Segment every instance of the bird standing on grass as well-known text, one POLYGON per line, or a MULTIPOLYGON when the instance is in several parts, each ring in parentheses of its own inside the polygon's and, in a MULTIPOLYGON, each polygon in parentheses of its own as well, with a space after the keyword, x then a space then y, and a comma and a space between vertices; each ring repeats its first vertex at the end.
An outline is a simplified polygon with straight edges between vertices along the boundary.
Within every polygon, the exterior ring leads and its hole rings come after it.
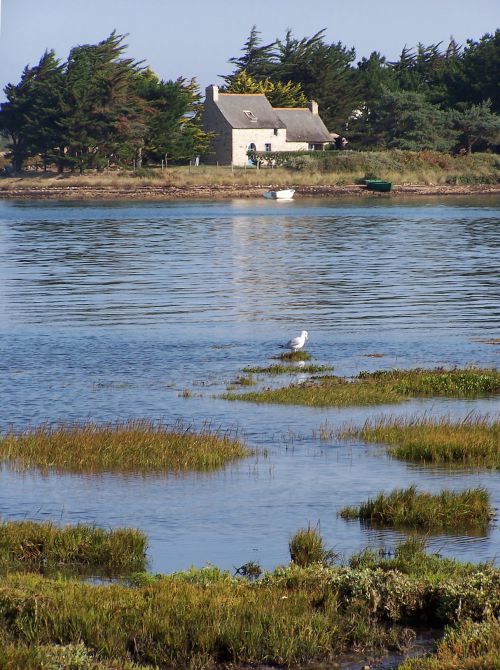
POLYGON ((303 330, 299 336, 292 339, 287 342, 286 347, 290 349, 295 352, 303 348, 308 338, 308 331, 303 330))

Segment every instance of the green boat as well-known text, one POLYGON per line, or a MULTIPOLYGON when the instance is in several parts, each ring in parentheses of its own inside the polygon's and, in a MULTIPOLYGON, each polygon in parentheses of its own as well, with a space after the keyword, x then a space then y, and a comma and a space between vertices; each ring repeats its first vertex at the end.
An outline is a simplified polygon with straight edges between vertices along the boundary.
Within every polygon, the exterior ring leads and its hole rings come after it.
POLYGON ((380 179, 365 179, 366 189, 381 192, 389 192, 392 187, 392 182, 380 179))

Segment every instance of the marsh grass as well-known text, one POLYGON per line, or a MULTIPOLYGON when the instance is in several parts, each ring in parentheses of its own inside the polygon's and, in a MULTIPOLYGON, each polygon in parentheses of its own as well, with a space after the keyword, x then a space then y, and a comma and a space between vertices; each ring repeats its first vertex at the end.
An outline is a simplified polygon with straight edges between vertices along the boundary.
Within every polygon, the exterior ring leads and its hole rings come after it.
POLYGON ((437 494, 418 492, 414 485, 404 489, 396 489, 388 494, 382 493, 357 507, 346 507, 340 511, 340 517, 347 519, 359 518, 378 526, 412 528, 431 531, 452 530, 465 530, 469 528, 486 529, 494 514, 488 492, 481 488, 470 489, 460 492, 444 490, 437 494))
POLYGON ((398 549, 395 558, 377 559, 373 553, 356 559, 357 565, 327 566, 318 561, 303 568, 294 563, 254 580, 235 577, 212 566, 171 575, 138 580, 133 588, 117 584, 97 585, 72 579, 61 581, 33 575, 8 575, 0 580, 0 652, 15 645, 18 650, 46 648, 56 645, 85 645, 79 651, 84 656, 88 654, 105 666, 121 668, 131 662, 164 668, 206 668, 268 665, 287 666, 314 661, 328 661, 345 652, 403 648, 408 638, 407 625, 444 626, 469 617, 480 623, 500 614, 500 571, 490 566, 475 566, 426 555, 420 543, 407 543, 398 549))
POLYGON ((320 407, 383 404, 399 403, 411 397, 439 397, 464 398, 500 393, 500 372, 495 369, 470 368, 447 370, 439 368, 429 370, 419 368, 410 370, 401 370, 362 372, 355 378, 348 378, 331 375, 325 376, 299 384, 292 384, 286 387, 239 394, 226 394, 224 399, 271 403, 295 404, 320 407))
POLYGON ((221 467, 233 460, 247 456, 251 453, 241 442, 232 435, 213 431, 208 428, 195 432, 181 424, 168 428, 162 424, 146 420, 131 420, 126 422, 100 425, 93 422, 38 426, 19 433, 9 432, 0 437, 0 458, 16 468, 26 469, 35 467, 45 471, 49 470, 96 473, 110 471, 127 473, 205 471, 221 467))
POLYGON ((439 643, 436 653, 422 658, 415 658, 406 660, 399 666, 399 670, 500 670, 500 622, 492 617, 490 619, 480 622, 465 620, 455 627, 448 627, 443 638, 439 643))
POLYGON ((471 415, 460 421, 453 421, 448 418, 434 418, 430 417, 414 418, 383 417, 367 422, 360 428, 352 427, 341 432, 341 437, 359 437, 365 441, 385 444, 390 454, 399 459, 414 462, 492 468, 500 468, 500 421, 492 421, 488 416, 471 415))
POLYGON ((440 396, 461 398, 474 397, 490 394, 500 393, 500 372, 496 369, 484 369, 472 367, 447 370, 443 368, 429 369, 418 368, 409 370, 397 370, 366 372, 360 373, 359 379, 365 381, 379 383, 393 387, 396 392, 404 396, 417 397, 436 397, 440 396))
POLYGON ((333 370, 332 366, 326 365, 319 365, 311 364, 299 366, 291 365, 275 364, 268 366, 250 366, 243 369, 243 372, 254 374, 279 375, 286 374, 316 374, 333 370))
POLYGON ((13 569, 20 568, 32 571, 44 571, 62 568, 80 570, 87 572, 94 570, 111 575, 128 574, 145 569, 146 559, 147 539, 141 531, 133 529, 120 529, 108 530, 83 524, 75 526, 57 527, 53 523, 26 521, 0 522, 0 569, 13 569))

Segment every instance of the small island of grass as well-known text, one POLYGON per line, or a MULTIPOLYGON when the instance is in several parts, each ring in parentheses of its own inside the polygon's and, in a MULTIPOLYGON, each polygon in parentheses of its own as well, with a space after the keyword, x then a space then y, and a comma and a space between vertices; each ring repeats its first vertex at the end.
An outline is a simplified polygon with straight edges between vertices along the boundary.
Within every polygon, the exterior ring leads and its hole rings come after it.
POLYGON ((9 432, 0 437, 0 460, 5 461, 15 468, 26 469, 35 467, 44 470, 52 469, 61 471, 95 473, 107 471, 129 473, 207 471, 224 466, 231 461, 250 455, 251 451, 231 435, 205 430, 195 432, 181 425, 169 428, 161 424, 145 420, 132 420, 127 422, 101 425, 92 422, 58 425, 53 427, 46 425, 29 429, 19 433, 9 432))
POLYGON ((358 437, 367 442, 386 444, 390 454, 399 459, 421 463, 429 463, 441 465, 455 465, 471 467, 500 468, 500 421, 490 421, 487 416, 471 416, 461 421, 452 421, 447 418, 434 419, 430 417, 419 418, 403 418, 383 417, 373 421, 368 421, 360 428, 352 428, 342 431, 341 437, 358 437))
POLYGON ((286 387, 243 393, 227 393, 223 397, 228 400, 238 400, 262 403, 272 403, 293 404, 317 407, 367 405, 400 403, 411 397, 436 397, 467 398, 500 393, 500 372, 495 369, 468 368, 447 370, 442 368, 430 369, 417 368, 409 370, 398 370, 367 372, 361 372, 355 379, 331 375, 317 378, 298 384, 291 384, 286 387))
POLYGON ((431 531, 486 529, 494 514, 488 492, 482 488, 470 489, 460 492, 444 490, 435 495, 424 492, 418 492, 416 486, 411 486, 406 489, 396 489, 389 494, 382 493, 357 507, 346 507, 340 511, 340 516, 345 519, 360 519, 377 526, 388 527, 410 528, 431 531))

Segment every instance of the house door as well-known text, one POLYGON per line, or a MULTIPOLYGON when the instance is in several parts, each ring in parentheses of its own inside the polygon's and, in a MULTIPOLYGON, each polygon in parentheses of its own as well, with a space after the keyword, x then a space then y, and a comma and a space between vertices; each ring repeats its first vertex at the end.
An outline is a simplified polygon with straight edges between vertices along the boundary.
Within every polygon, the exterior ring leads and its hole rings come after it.
MULTIPOLYGON (((253 142, 249 144, 247 148, 247 152, 256 152, 256 146, 253 142)), ((255 159, 250 156, 248 156, 248 160, 247 164, 252 166, 256 164, 256 163, 255 159)))

